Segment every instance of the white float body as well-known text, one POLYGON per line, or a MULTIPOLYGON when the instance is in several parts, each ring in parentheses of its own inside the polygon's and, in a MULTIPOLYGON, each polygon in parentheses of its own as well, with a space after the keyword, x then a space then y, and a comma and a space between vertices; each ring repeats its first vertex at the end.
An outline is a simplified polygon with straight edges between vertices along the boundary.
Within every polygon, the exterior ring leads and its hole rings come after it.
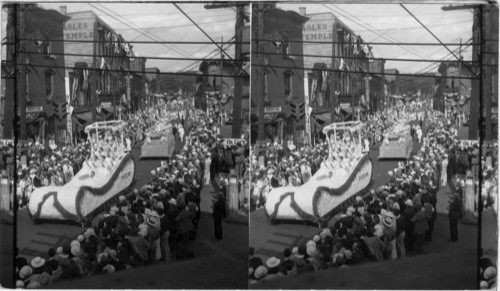
POLYGON ((326 217, 344 202, 366 188, 370 183, 372 176, 372 162, 369 156, 365 154, 359 158, 358 162, 351 172, 351 173, 340 175, 341 169, 331 169, 322 163, 320 169, 304 184, 298 187, 280 187, 272 189, 266 197, 265 212, 270 220, 294 220, 318 222, 326 217))
POLYGON ((114 168, 111 173, 106 174, 98 170, 92 178, 90 174, 92 172, 84 162, 81 170, 75 175, 71 181, 62 186, 50 186, 35 188, 31 195, 28 207, 31 215, 33 219, 54 220, 69 220, 80 221, 86 218, 93 213, 102 205, 117 195, 130 186, 134 178, 135 166, 133 158, 129 153, 122 157, 114 168))

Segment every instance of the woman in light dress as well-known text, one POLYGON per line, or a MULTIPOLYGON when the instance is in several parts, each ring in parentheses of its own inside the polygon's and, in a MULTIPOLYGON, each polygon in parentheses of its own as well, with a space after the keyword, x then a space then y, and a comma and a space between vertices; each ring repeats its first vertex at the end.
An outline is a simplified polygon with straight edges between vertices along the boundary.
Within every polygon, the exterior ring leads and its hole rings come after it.
POLYGON ((448 156, 445 154, 443 157, 443 159, 441 165, 441 187, 443 187, 447 185, 447 180, 448 180, 447 176, 447 172, 448 162, 449 164, 448 156))

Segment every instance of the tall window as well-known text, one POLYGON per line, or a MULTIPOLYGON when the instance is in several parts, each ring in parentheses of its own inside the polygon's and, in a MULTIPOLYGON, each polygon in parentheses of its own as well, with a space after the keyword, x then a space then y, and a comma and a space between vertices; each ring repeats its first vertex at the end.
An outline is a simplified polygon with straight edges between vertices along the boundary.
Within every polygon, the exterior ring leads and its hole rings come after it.
POLYGON ((51 43, 49 39, 47 37, 44 41, 43 48, 43 52, 45 57, 49 56, 49 55, 51 52, 51 43))
POLYGON ((292 74, 288 72, 287 72, 285 73, 284 74, 285 100, 287 101, 291 101, 291 100, 293 93, 292 74))
POLYGON ((290 51, 290 43, 288 41, 284 41, 282 45, 282 49, 283 57, 285 58, 289 56, 291 52, 290 51))
POLYGON ((54 74, 52 71, 49 71, 45 72, 45 78, 46 96, 48 101, 52 101, 53 97, 53 78, 54 74))

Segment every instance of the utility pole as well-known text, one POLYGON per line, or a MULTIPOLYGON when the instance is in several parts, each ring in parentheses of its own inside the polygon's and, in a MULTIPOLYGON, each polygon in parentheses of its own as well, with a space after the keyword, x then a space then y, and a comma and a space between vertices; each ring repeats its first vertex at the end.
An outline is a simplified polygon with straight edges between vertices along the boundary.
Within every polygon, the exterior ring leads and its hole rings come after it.
POLYGON ((11 4, 8 6, 7 31, 7 42, 8 42, 6 50, 6 67, 10 68, 10 77, 6 79, 6 86, 4 110, 3 138, 8 139, 13 139, 16 135, 15 130, 17 123, 17 113, 18 109, 17 104, 17 100, 15 97, 16 88, 17 84, 18 72, 16 53, 18 49, 18 39, 16 30, 17 18, 17 8, 20 4, 11 4))
MULTIPOLYGON (((239 3, 235 4, 227 3, 214 3, 212 4, 205 5, 205 9, 214 9, 231 8, 236 5, 235 37, 235 58, 236 60, 234 66, 234 89, 233 118, 232 131, 231 136, 234 138, 241 138, 241 125, 243 81, 240 76, 242 72, 240 69, 243 57, 242 50, 242 35, 244 24, 244 15, 245 3, 239 3)), ((221 54, 225 53, 221 49, 221 54)))
POLYGON ((472 39, 473 47, 472 60, 476 65, 479 61, 479 66, 475 67, 479 77, 479 79, 473 79, 472 82, 470 106, 469 128, 468 139, 478 139, 481 135, 478 136, 478 130, 482 131, 483 126, 481 120, 482 114, 482 102, 483 98, 482 89, 482 78, 483 78, 481 45, 483 37, 482 30, 482 12, 482 5, 472 4, 474 5, 453 5, 445 6, 441 8, 443 11, 462 10, 474 9, 472 32, 472 39))
POLYGON ((221 58, 219 64, 220 69, 219 70, 220 74, 219 75, 219 100, 220 108, 219 113, 220 111, 220 115, 219 115, 221 119, 220 126, 225 125, 225 123, 223 111, 224 111, 225 114, 225 110, 223 110, 222 101, 223 93, 223 80, 222 76, 223 72, 223 60, 224 56, 223 45, 223 37, 221 37, 221 41, 220 50, 221 58))
POLYGON ((338 105, 338 98, 336 95, 336 89, 337 75, 338 75, 336 70, 341 68, 336 68, 336 59, 339 55, 338 50, 338 44, 337 21, 334 21, 332 29, 333 34, 332 37, 332 55, 331 66, 332 70, 330 73, 330 108, 331 122, 334 123, 336 119, 335 109, 338 105))
POLYGON ((461 84, 462 86, 461 80, 462 62, 463 61, 462 52, 462 40, 460 37, 460 43, 459 50, 458 54, 460 61, 458 64, 458 95, 460 99, 461 93, 461 84))
POLYGON ((235 29, 235 58, 238 63, 235 67, 234 76, 235 76, 234 83, 234 96, 233 111, 232 138, 241 138, 242 108, 242 97, 243 81, 240 77, 241 72, 239 68, 243 64, 242 44, 241 44, 243 37, 242 38, 244 23, 244 12, 245 7, 242 5, 237 5, 235 29))
MULTIPOLYGON (((96 57, 97 53, 97 43, 94 39, 93 46, 93 53, 92 76, 91 97, 91 107, 92 119, 92 123, 96 122, 96 118, 97 98, 97 70, 96 72, 97 65, 97 61, 96 57)), ((98 35, 97 28, 97 21, 95 21, 93 26, 93 32, 94 38, 98 35)))
POLYGON ((258 141, 263 143, 265 139, 264 114, 264 99, 266 87, 264 86, 265 82, 265 72, 264 49, 264 42, 262 41, 264 38, 264 3, 259 2, 258 6, 258 37, 257 46, 258 56, 257 58, 260 65, 258 76, 257 87, 259 91, 257 95, 258 115, 258 141))
MULTIPOLYGON (((483 104, 483 109, 485 110, 480 113, 484 115, 485 125, 484 123, 485 131, 484 140, 489 141, 493 140, 492 115, 492 99, 493 90, 492 77, 493 73, 492 62, 492 53, 490 49, 488 49, 492 46, 487 44, 492 42, 487 40, 484 36, 492 37, 494 35, 492 33, 493 25, 498 25, 498 20, 492 24, 492 14, 494 7, 493 5, 485 5, 483 9, 483 28, 481 40, 481 44, 485 50, 483 53, 484 59, 481 63, 485 72, 483 76, 484 80, 483 86, 484 84, 483 94, 480 95, 484 97, 483 104)), ((483 126, 482 122, 480 126, 483 126)), ((496 38, 498 39, 498 35, 496 38)))
MULTIPOLYGON (((15 52, 17 60, 17 64, 20 64, 19 69, 19 76, 17 84, 17 92, 16 97, 19 103, 19 127, 20 132, 19 139, 24 141, 27 139, 26 106, 26 57, 24 41, 25 37, 25 15, 26 5, 20 4, 19 9, 19 16, 17 17, 18 23, 18 31, 15 35, 19 37, 17 40, 19 43, 18 48, 19 52, 17 51, 15 52)), ((18 114, 16 111, 15 114, 18 114)))

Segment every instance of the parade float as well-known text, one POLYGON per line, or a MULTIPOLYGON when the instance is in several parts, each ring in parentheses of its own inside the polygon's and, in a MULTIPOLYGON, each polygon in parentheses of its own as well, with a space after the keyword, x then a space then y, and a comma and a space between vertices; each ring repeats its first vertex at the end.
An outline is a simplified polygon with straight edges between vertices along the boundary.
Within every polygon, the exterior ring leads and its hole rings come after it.
POLYGON ((413 146, 413 140, 410 131, 410 127, 409 123, 402 121, 396 123, 384 134, 384 138, 382 143, 379 149, 379 159, 408 159, 411 154, 413 146))
POLYGON ((327 137, 329 148, 329 156, 322 163, 318 171, 304 184, 298 187, 283 187, 273 188, 266 197, 265 211, 270 221, 281 220, 309 221, 319 223, 326 221, 349 200, 369 186, 372 176, 372 162, 368 154, 363 154, 361 133, 362 123, 358 121, 350 122, 335 123, 323 128, 323 132, 327 137))
POLYGON ((145 139, 143 144, 141 147, 141 154, 140 158, 168 158, 172 156, 175 149, 175 137, 173 133, 173 119, 171 116, 170 118, 166 117, 159 120, 156 123, 152 128, 145 133, 145 139))
POLYGON ((71 220, 79 222, 91 219, 133 183, 135 168, 133 157, 125 152, 124 133, 125 121, 116 121, 96 122, 86 127, 85 131, 90 138, 91 146, 91 152, 83 164, 81 169, 69 182, 62 186, 48 186, 37 188, 32 192, 28 207, 33 220, 71 220))
MULTIPOLYGON (((155 120, 154 125, 146 131, 144 142, 141 148, 141 159, 146 158, 169 158, 174 154, 176 142, 176 137, 173 130, 174 124, 186 119, 190 100, 176 100, 166 103, 161 99, 154 108, 150 108, 149 113, 153 120, 155 120)), ((177 125, 180 139, 184 129, 177 125)))

